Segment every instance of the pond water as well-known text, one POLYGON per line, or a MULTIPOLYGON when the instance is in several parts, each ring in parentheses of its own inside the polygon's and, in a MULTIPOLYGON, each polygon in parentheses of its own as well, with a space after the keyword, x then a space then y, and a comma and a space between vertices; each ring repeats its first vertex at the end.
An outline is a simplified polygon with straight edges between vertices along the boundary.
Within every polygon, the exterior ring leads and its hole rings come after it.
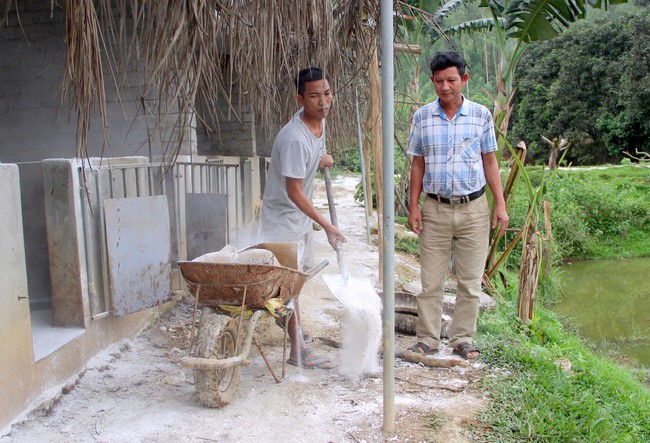
POLYGON ((576 262, 562 267, 561 284, 563 294, 561 302, 553 306, 553 311, 573 318, 581 336, 589 340, 604 352, 627 357, 650 369, 650 257, 625 260, 604 260, 576 262))

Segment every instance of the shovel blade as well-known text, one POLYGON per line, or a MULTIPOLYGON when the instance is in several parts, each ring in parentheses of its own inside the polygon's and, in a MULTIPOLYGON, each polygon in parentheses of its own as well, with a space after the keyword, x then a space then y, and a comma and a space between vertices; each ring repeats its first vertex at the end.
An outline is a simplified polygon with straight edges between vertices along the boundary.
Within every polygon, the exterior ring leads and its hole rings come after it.
POLYGON ((330 290, 342 304, 349 305, 361 302, 373 302, 378 299, 377 294, 369 279, 347 276, 347 282, 341 274, 323 274, 322 276, 327 285, 330 290), (367 299, 373 297, 369 300, 367 299))

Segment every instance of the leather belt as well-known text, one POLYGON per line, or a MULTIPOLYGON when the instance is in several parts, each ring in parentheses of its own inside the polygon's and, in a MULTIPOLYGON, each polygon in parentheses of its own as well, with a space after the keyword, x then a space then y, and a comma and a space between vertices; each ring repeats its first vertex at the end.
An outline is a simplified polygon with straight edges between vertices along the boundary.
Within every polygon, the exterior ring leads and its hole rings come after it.
POLYGON ((447 198, 448 197, 442 197, 436 194, 430 193, 426 193, 429 197, 439 202, 451 205, 455 205, 467 203, 476 199, 483 195, 485 191, 485 186, 479 190, 470 194, 463 196, 447 198))

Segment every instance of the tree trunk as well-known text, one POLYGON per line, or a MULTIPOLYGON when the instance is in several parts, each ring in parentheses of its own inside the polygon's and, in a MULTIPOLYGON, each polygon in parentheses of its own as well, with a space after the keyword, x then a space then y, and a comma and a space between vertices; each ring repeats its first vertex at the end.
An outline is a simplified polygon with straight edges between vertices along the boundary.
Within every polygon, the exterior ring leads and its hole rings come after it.
POLYGON ((518 317, 525 323, 532 319, 534 299, 537 292, 540 270, 540 253, 538 240, 539 238, 539 233, 537 229, 537 218, 533 216, 530 222, 526 228, 525 240, 523 246, 520 272, 518 302, 518 317))
POLYGON ((553 170, 557 169, 557 158, 558 160, 560 150, 558 146, 557 147, 555 142, 551 148, 551 152, 549 160, 549 170, 553 170))

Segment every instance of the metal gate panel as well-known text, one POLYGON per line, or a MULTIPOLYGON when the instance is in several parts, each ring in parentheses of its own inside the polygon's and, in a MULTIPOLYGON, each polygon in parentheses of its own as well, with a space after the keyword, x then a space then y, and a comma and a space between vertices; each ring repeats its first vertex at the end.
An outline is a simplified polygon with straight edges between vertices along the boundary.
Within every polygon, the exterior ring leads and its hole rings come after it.
POLYGON ((187 259, 191 260, 205 253, 221 250, 227 243, 228 235, 228 219, 227 215, 228 197, 224 194, 210 194, 186 193, 186 219, 187 241, 187 259))
POLYGON ((170 229, 167 197, 160 195, 158 196, 110 199, 104 200, 104 206, 109 278, 113 315, 121 316, 156 306, 169 299, 171 292, 170 229))

